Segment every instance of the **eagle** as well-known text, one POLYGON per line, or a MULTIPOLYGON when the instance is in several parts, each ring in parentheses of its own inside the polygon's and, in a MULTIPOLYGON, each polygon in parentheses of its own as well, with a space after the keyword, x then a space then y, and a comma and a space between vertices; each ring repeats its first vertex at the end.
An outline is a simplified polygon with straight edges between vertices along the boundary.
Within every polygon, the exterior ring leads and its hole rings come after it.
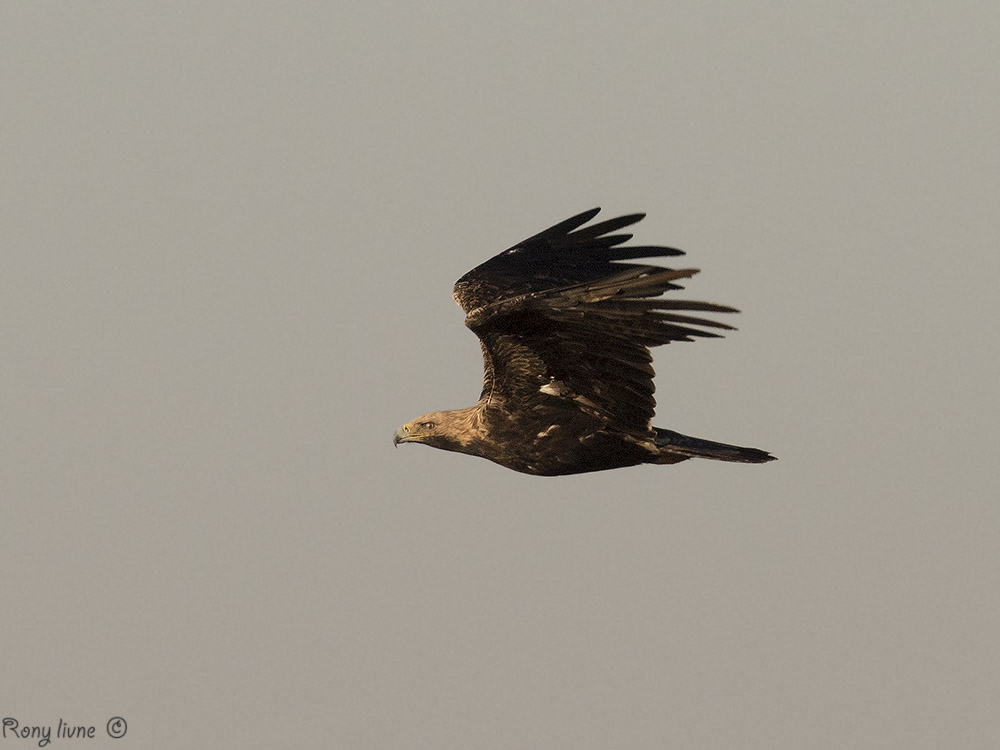
POLYGON ((455 283, 453 297, 466 314, 465 323, 480 339, 484 365, 484 383, 478 403, 463 409, 430 412, 398 428, 392 443, 416 443, 485 458, 515 471, 542 476, 568 475, 646 464, 673 464, 697 457, 731 462, 764 463, 775 459, 766 451, 715 442, 652 426, 655 407, 651 347, 673 342, 720 336, 718 330, 735 330, 728 324, 687 313, 736 313, 737 309, 713 303, 661 298, 662 293, 683 288, 677 282, 697 274, 698 269, 671 269, 630 260, 684 255, 679 249, 656 246, 623 246, 633 235, 618 231, 639 222, 646 214, 636 213, 584 226, 601 211, 597 207, 561 222, 517 244, 466 273, 455 283))

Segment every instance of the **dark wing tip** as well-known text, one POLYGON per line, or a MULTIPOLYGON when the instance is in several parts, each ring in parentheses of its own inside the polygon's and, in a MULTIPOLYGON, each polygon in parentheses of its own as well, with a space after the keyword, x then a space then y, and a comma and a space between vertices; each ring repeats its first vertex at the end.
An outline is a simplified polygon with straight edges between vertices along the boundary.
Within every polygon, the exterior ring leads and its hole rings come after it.
POLYGON ((645 217, 645 213, 634 213, 606 220, 580 229, 573 233, 573 237, 580 241, 594 239, 641 221, 645 217))
POLYGON ((536 237, 546 237, 556 235, 565 235, 570 233, 577 229, 591 220, 602 210, 599 206, 571 217, 539 233, 536 237))

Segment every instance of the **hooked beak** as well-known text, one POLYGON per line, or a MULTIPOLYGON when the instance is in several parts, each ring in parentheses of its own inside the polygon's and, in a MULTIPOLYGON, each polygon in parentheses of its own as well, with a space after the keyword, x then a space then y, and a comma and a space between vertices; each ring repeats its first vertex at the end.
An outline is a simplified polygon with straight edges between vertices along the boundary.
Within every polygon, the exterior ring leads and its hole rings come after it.
POLYGON ((393 443, 394 447, 397 447, 399 443, 409 441, 410 439, 409 435, 404 426, 397 429, 394 434, 393 439, 393 443))

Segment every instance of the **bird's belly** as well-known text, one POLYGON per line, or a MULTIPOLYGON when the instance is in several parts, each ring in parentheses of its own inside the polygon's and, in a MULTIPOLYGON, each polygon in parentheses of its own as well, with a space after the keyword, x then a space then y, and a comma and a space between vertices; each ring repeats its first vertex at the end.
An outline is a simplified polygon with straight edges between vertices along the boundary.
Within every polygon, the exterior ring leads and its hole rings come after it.
POLYGON ((559 427, 533 433, 532 438, 515 445, 514 449, 494 460, 511 469, 525 473, 544 476, 553 476, 583 473, 636 465, 647 461, 651 452, 622 434, 599 430, 582 434, 575 434, 559 427))

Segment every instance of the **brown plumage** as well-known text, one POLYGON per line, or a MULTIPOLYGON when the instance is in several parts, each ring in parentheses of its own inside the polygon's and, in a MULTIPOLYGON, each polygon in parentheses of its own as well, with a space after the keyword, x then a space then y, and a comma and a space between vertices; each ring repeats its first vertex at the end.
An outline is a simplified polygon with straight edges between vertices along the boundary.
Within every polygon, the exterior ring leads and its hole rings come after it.
POLYGON ((454 298, 466 313, 466 324, 480 339, 484 362, 484 384, 479 403, 465 409, 429 413, 399 428, 393 442, 415 442, 483 457, 514 470, 537 475, 573 474, 648 463, 667 464, 698 457, 759 464, 775 458, 764 451, 712 442, 651 426, 655 406, 651 346, 720 335, 710 329, 733 329, 729 325, 687 313, 732 313, 736 309, 711 303, 659 298, 663 292, 682 288, 675 282, 698 273, 696 269, 676 270, 625 260, 684 255, 679 249, 654 246, 621 247, 633 235, 613 233, 642 219, 644 214, 631 214, 584 227, 601 209, 592 209, 562 222, 506 250, 467 273, 454 286, 454 298))

